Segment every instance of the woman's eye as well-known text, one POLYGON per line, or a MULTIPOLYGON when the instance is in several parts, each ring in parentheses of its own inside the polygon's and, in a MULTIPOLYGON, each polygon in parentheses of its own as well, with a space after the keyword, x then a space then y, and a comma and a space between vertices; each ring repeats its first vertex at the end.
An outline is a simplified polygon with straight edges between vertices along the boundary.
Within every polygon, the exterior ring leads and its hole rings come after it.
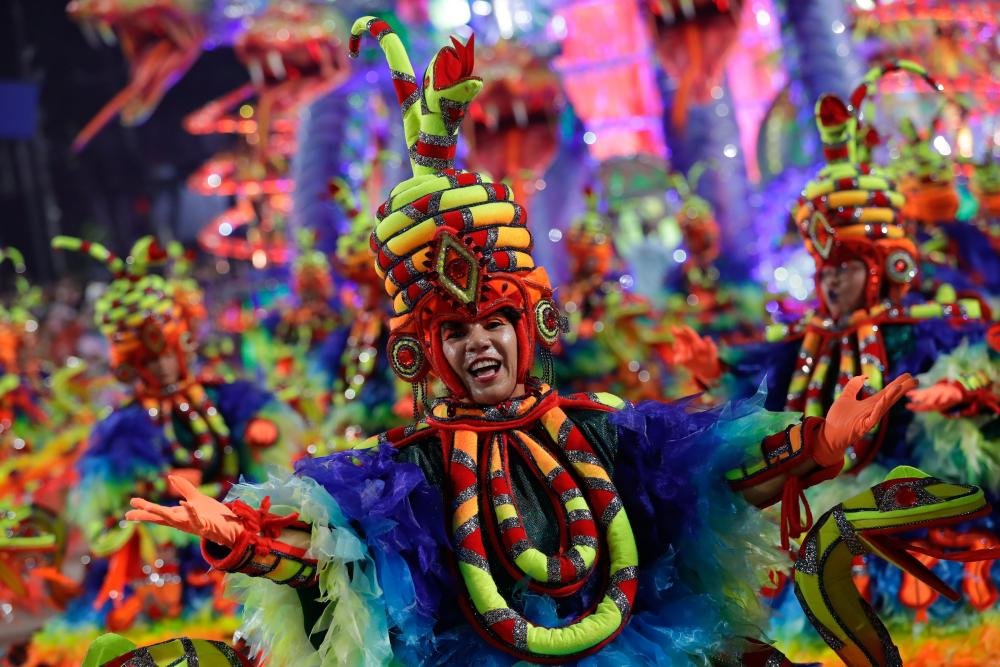
POLYGON ((504 322, 498 319, 496 320, 492 320, 487 323, 487 328, 493 330, 491 329, 496 329, 503 326, 504 322))

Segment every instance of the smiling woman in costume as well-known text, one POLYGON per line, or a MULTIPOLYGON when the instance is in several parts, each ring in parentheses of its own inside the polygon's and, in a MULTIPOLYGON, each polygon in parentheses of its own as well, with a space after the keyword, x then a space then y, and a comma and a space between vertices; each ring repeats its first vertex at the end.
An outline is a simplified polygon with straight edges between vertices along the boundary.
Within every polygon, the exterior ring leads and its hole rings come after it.
POLYGON ((353 25, 352 51, 367 30, 386 52, 401 107, 414 177, 398 185, 380 208, 370 243, 394 309, 388 351, 395 372, 413 385, 425 409, 422 420, 371 439, 366 448, 298 462, 294 476, 235 487, 228 503, 216 502, 177 477, 169 482, 187 500, 172 509, 137 498, 127 518, 167 525, 202 536, 205 555, 217 568, 230 572, 230 585, 245 606, 244 636, 275 665, 568 662, 596 654, 610 664, 741 658, 752 664, 786 664, 769 646, 751 641, 765 620, 755 595, 762 575, 780 560, 761 514, 723 482, 726 470, 740 466, 743 496, 761 506, 838 473, 846 447, 871 427, 914 382, 905 376, 863 401, 856 400, 856 381, 832 407, 827 419, 763 411, 759 399, 703 413, 685 404, 644 403, 634 407, 609 394, 560 395, 547 381, 530 376, 537 345, 546 350, 558 340, 561 321, 544 268, 534 265, 525 213, 506 186, 453 167, 458 126, 482 82, 472 75, 472 40, 441 49, 418 81, 398 38, 384 21, 366 16, 353 25), (443 382, 450 394, 430 401, 424 388, 431 374, 443 382))

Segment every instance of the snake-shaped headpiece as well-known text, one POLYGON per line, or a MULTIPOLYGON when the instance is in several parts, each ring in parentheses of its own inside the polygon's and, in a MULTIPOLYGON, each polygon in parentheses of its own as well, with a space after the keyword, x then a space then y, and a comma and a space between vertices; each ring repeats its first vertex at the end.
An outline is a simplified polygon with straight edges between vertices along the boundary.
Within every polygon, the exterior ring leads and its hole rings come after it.
POLYGON ((454 169, 459 127, 467 108, 484 83, 472 74, 474 38, 463 44, 453 38, 452 44, 436 52, 419 83, 401 41, 384 20, 364 16, 353 24, 350 50, 356 56, 364 31, 375 37, 385 54, 401 110, 413 177, 397 185, 379 209, 369 244, 375 256, 375 268, 394 304, 388 355, 396 373, 407 382, 421 382, 432 371, 459 397, 466 390, 443 358, 438 328, 444 320, 475 319, 508 307, 521 315, 516 324, 519 336, 519 380, 527 376, 533 361, 535 340, 551 346, 558 336, 559 315, 551 301, 551 286, 543 268, 535 266, 531 253, 532 239, 526 225, 526 211, 512 199, 512 189, 476 173, 454 169))
POLYGON ((175 306, 172 289, 161 275, 149 273, 150 268, 166 260, 167 254, 152 236, 141 237, 133 246, 127 258, 117 256, 101 244, 69 236, 55 236, 50 245, 55 249, 84 253, 106 266, 113 276, 107 289, 95 303, 95 323, 106 336, 113 338, 124 336, 135 331, 151 316, 167 316, 175 306))
POLYGON ((793 212, 794 217, 807 249, 818 265, 857 259, 868 264, 870 278, 866 290, 866 302, 871 305, 880 300, 887 287, 891 298, 902 298, 917 273, 917 249, 905 230, 901 213, 905 200, 886 171, 870 163, 871 148, 879 142, 878 134, 870 124, 862 122, 859 109, 884 75, 901 70, 917 74, 936 90, 941 88, 920 65, 900 59, 871 69, 846 102, 831 94, 823 94, 815 104, 815 117, 822 143, 826 164, 806 186, 793 212))

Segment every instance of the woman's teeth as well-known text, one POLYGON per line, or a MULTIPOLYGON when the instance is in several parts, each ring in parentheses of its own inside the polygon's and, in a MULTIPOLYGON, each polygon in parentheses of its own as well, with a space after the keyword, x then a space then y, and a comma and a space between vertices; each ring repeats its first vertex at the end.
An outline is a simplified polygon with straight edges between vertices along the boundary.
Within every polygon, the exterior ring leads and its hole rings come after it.
POLYGON ((479 377, 485 375, 499 371, 501 364, 497 361, 481 361, 473 364, 470 368, 470 374, 475 377, 479 377))

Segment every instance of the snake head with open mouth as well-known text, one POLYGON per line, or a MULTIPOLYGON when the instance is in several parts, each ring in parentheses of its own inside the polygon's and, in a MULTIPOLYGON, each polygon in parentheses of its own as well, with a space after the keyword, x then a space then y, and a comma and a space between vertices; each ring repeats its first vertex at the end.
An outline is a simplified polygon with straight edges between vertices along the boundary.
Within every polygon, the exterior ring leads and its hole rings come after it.
POLYGON ((78 152, 109 122, 118 114, 125 125, 139 125, 151 115, 167 91, 191 66, 201 54, 207 33, 203 15, 204 0, 73 0, 67 7, 67 12, 73 20, 80 24, 86 35, 99 35, 108 45, 118 43, 129 65, 129 82, 87 124, 74 139, 73 148, 78 152))
POLYGON ((901 657, 888 631, 869 604, 858 593, 852 581, 852 563, 855 556, 873 554, 887 560, 951 600, 958 600, 961 596, 911 554, 915 552, 950 560, 973 561, 1000 557, 1000 550, 994 549, 946 553, 906 540, 902 534, 918 529, 931 529, 966 521, 989 513, 990 507, 982 490, 975 486, 943 481, 911 466, 898 466, 882 482, 834 507, 821 517, 803 540, 795 566, 795 586, 796 594, 810 622, 829 646, 849 665, 901 666, 901 657))

